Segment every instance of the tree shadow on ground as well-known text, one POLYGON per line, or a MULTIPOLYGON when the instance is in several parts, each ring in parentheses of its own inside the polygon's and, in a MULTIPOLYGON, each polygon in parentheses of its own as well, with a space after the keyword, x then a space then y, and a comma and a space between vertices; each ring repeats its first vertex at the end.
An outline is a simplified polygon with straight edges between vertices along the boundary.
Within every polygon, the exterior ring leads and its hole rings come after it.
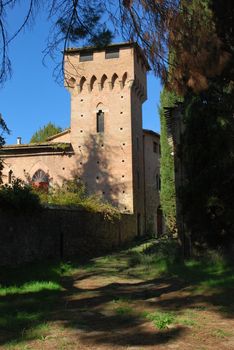
MULTIPOLYGON (((129 258, 128 251, 117 253, 114 261, 104 259, 102 264, 97 265, 92 261, 82 267, 79 263, 74 263, 73 267, 79 268, 76 274, 60 278, 59 271, 55 268, 35 269, 31 274, 21 273, 14 281, 14 274, 8 281, 9 286, 13 281, 19 286, 29 281, 40 280, 60 281, 61 290, 43 290, 39 292, 31 292, 0 297, 1 315, 6 315, 5 320, 0 316, 1 329, 0 334, 0 344, 3 345, 10 341, 16 340, 20 341, 33 339, 32 335, 25 338, 23 334, 26 329, 40 325, 46 322, 59 323, 68 332, 73 331, 80 343, 96 345, 106 344, 110 346, 156 346, 160 344, 164 344, 183 337, 189 329, 177 324, 170 328, 159 330, 152 326, 142 315, 143 310, 168 312, 172 311, 179 315, 187 309, 193 310, 205 307, 220 314, 225 319, 233 318, 234 312, 233 274, 231 268, 227 268, 223 273, 214 275, 214 271, 207 267, 198 265, 168 264, 168 274, 164 277, 141 280, 135 275, 129 276, 128 265, 121 264, 121 260, 129 258), (200 291, 196 287, 208 280, 213 281, 216 288, 211 288, 208 292, 200 291), (130 308, 129 312, 118 313, 118 305, 122 303, 130 308)), ((7 279, 7 272, 4 277, 7 279)))

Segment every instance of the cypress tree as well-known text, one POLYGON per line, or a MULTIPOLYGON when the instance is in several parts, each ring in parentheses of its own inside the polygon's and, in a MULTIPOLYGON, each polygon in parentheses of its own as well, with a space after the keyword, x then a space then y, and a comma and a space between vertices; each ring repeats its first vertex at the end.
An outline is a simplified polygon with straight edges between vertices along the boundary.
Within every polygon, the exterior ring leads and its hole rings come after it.
POLYGON ((161 126, 161 135, 160 139, 161 147, 161 171, 160 169, 161 177, 161 188, 160 197, 161 205, 165 221, 166 228, 168 233, 172 234, 176 232, 176 201, 175 182, 174 165, 173 150, 173 146, 168 137, 167 126, 164 107, 174 107, 176 102, 178 101, 178 97, 174 93, 169 91, 164 87, 161 93, 160 100, 160 105, 159 109, 161 126))

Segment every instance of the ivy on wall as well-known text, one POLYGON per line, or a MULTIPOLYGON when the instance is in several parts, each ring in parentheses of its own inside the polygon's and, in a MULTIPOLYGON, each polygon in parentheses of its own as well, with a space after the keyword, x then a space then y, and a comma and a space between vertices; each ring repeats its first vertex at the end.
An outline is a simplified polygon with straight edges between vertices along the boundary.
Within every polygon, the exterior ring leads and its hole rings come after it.
POLYGON ((168 136, 165 112, 164 107, 174 107, 178 99, 176 95, 172 92, 167 91, 166 88, 163 88, 160 98, 160 105, 159 109, 161 126, 161 135, 160 139, 161 147, 161 187, 160 198, 161 204, 166 226, 167 231, 172 234, 176 232, 176 199, 175 184, 174 163, 174 159, 172 154, 173 150, 172 143, 169 141, 168 136))

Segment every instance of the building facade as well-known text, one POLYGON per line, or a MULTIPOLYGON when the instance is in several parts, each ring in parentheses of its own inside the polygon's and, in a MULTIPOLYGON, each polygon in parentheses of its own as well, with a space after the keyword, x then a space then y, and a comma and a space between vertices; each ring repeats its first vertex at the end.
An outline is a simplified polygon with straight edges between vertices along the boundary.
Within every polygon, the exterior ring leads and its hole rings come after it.
POLYGON ((5 183, 12 181, 12 177, 18 177, 24 180, 28 176, 36 183, 62 184, 63 180, 75 178, 85 184, 89 192, 98 194, 119 208, 121 212, 134 214, 136 218, 136 231, 139 236, 148 230, 157 233, 159 226, 157 212, 159 205, 159 184, 160 180, 159 161, 160 153, 159 136, 156 132, 142 129, 142 105, 147 98, 146 74, 150 68, 139 46, 133 43, 112 44, 105 49, 91 47, 68 49, 65 54, 65 87, 69 90, 71 97, 71 123, 70 128, 48 139, 46 143, 34 144, 21 144, 4 147, 1 151, 1 156, 5 163, 3 179, 5 183))

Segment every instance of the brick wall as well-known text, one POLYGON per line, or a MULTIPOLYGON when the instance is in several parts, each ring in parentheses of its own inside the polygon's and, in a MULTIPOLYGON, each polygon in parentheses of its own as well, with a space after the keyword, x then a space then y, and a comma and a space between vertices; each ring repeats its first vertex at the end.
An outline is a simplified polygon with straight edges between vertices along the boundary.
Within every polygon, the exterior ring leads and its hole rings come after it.
POLYGON ((103 215, 76 210, 56 209, 45 209, 34 214, 17 214, 0 212, 0 266, 11 266, 23 263, 48 259, 69 259, 73 257, 83 258, 96 256, 99 254, 110 251, 124 243, 132 240, 136 234, 135 230, 136 224, 134 215, 122 215, 121 220, 108 221, 104 220, 103 215))

